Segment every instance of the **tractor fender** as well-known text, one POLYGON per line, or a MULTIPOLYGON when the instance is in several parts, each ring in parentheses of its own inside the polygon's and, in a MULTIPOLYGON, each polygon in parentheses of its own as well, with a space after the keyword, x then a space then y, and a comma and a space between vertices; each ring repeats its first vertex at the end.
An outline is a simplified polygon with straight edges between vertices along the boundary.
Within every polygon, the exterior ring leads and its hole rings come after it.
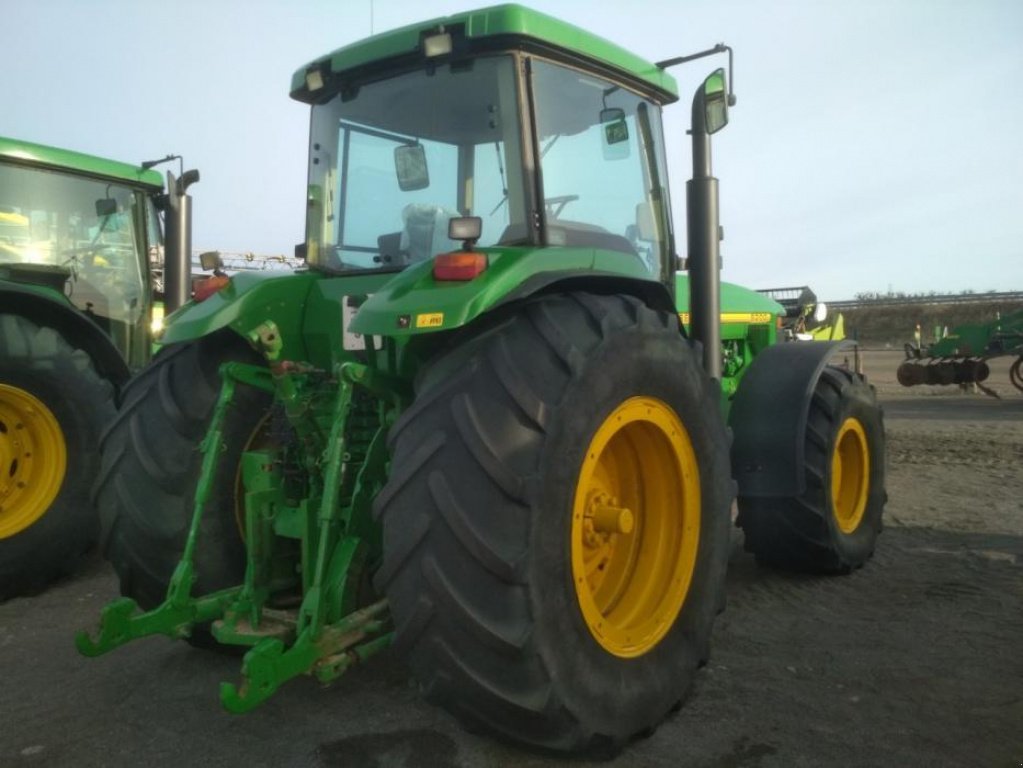
POLYGON ((489 261, 485 271, 471 280, 459 281, 435 280, 430 260, 412 264, 391 279, 362 304, 351 326, 353 333, 398 338, 442 333, 465 327, 482 320, 497 308, 513 305, 533 295, 569 290, 579 290, 607 294, 618 293, 635 295, 653 308, 673 313, 675 309, 668 289, 653 279, 644 263, 637 257, 602 249, 562 247, 545 248, 516 246, 481 249, 489 261))
POLYGON ((612 273, 595 273, 563 272, 558 271, 536 274, 524 281, 495 304, 494 308, 517 302, 535 295, 564 292, 584 292, 605 295, 633 295, 641 300, 652 309, 675 314, 675 305, 667 289, 660 283, 649 280, 634 278, 612 273))
POLYGON ((742 379, 730 410, 729 425, 734 433, 731 452, 733 477, 737 481, 739 497, 795 497, 805 491, 804 443, 811 398, 819 378, 829 358, 840 350, 855 348, 855 341, 838 341, 779 344, 768 348, 758 355, 742 379))
POLYGON ((94 366, 101 377, 110 381, 118 388, 130 378, 130 371, 121 354, 106 333, 85 314, 70 304, 63 296, 47 290, 4 283, 0 285, 0 312, 24 317, 39 326, 51 327, 61 334, 73 348, 84 350, 91 358, 94 366))
POLYGON ((193 341, 228 327, 245 339, 260 323, 270 320, 276 324, 283 341, 298 353, 304 354, 302 324, 307 300, 314 284, 320 280, 320 276, 310 272, 292 273, 249 272, 243 271, 233 275, 224 287, 200 301, 189 301, 165 319, 165 329, 159 341, 164 345, 193 341))

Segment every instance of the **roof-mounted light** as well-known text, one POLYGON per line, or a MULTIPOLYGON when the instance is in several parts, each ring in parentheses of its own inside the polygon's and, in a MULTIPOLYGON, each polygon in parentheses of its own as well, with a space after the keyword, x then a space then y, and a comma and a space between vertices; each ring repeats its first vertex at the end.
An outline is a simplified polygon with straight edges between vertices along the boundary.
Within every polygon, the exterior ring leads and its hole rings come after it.
POLYGON ((452 37, 450 33, 442 31, 438 33, 423 38, 423 51, 425 56, 429 58, 450 54, 453 47, 452 37))
POLYGON ((306 71, 305 80, 306 86, 309 91, 312 92, 318 91, 324 87, 324 79, 322 71, 318 68, 312 68, 306 71))
POLYGON ((464 250, 471 250, 472 246, 481 236, 482 224, 482 218, 474 216, 459 216, 450 218, 448 224, 448 235, 449 239, 467 241, 464 246, 464 250))

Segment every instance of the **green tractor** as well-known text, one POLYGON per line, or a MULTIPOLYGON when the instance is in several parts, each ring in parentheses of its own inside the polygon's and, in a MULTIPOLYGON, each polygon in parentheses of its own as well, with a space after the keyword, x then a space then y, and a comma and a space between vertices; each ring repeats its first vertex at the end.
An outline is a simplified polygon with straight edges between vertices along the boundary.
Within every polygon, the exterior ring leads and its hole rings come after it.
POLYGON ((0 138, 0 599, 35 591, 72 569, 81 554, 95 542, 100 524, 88 496, 99 468, 98 439, 105 424, 114 417, 117 391, 150 357, 153 284, 162 247, 158 207, 167 208, 167 249, 186 256, 170 260, 162 276, 168 284, 167 301, 172 308, 187 299, 187 203, 183 187, 196 177, 194 171, 182 176, 183 185, 170 174, 175 193, 166 194, 161 176, 156 171, 37 144, 0 138))
POLYGON ((884 428, 871 388, 856 374, 826 363, 839 344, 775 344, 780 305, 737 286, 720 298, 716 180, 711 176, 709 135, 725 125, 730 98, 723 68, 708 76, 693 100, 694 179, 689 182, 689 274, 678 283, 660 112, 678 98, 668 65, 728 50, 723 46, 656 66, 566 23, 508 4, 383 33, 320 57, 294 74, 291 97, 311 105, 305 270, 281 277, 245 272, 172 318, 159 357, 128 385, 117 419, 103 439, 98 501, 105 524, 105 548, 126 595, 104 608, 98 636, 78 635, 79 651, 96 656, 141 635, 162 634, 196 643, 247 647, 240 685, 222 684, 221 700, 230 712, 249 711, 298 674, 329 681, 388 646, 407 662, 426 694, 468 725, 532 747, 566 752, 614 750, 655 727, 685 696, 708 653, 712 623, 723 605, 733 499, 749 546, 762 562, 817 572, 845 572, 863 565, 874 549, 884 502, 884 428), (746 314, 722 331, 721 312, 746 314))

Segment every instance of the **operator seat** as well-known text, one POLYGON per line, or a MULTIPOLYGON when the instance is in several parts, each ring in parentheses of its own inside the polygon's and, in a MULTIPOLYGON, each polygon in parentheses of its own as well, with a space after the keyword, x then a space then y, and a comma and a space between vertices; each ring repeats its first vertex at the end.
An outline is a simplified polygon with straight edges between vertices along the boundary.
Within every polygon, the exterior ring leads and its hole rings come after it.
POLYGON ((433 204, 413 203, 405 206, 402 213, 404 227, 401 234, 400 251, 406 255, 410 263, 429 259, 438 254, 452 251, 458 244, 448 238, 448 223, 451 218, 460 216, 457 211, 433 204))

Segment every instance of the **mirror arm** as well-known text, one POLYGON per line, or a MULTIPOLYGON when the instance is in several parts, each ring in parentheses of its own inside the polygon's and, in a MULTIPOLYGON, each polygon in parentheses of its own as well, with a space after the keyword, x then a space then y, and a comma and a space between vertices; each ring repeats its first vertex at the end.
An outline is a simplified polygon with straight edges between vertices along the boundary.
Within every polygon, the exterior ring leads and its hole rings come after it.
POLYGON ((734 107, 736 103, 736 97, 734 93, 734 70, 733 51, 731 47, 722 43, 718 43, 712 48, 692 54, 659 61, 654 65, 661 69, 665 69, 712 55, 725 52, 728 54, 728 107, 734 107))

